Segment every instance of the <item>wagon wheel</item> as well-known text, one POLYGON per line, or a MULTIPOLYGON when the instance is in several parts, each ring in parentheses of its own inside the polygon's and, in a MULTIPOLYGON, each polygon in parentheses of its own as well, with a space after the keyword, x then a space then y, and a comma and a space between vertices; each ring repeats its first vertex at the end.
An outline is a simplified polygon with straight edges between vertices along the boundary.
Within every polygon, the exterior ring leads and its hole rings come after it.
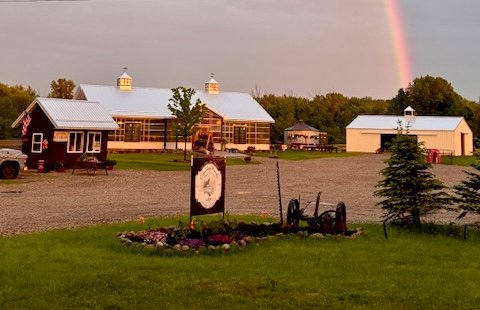
POLYGON ((13 179, 17 177, 19 170, 13 163, 7 163, 9 162, 5 163, 1 166, 0 175, 1 176, 5 179, 13 179))
POLYGON ((299 206, 299 201, 296 199, 291 199, 288 205, 287 212, 287 224, 290 225, 298 225, 301 217, 301 214, 299 206))
POLYGON ((323 233, 334 233, 335 231, 335 219, 336 211, 334 210, 327 210, 322 213, 316 218, 318 226, 323 233))

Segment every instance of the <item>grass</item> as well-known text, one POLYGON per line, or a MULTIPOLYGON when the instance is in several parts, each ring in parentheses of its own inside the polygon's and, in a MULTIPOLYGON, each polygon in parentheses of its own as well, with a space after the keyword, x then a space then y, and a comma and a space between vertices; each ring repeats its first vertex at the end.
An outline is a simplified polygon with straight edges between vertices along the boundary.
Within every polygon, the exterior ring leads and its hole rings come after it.
MULTIPOLYGON (((257 246, 253 245, 235 253, 201 256, 157 256, 122 245, 114 238, 117 231, 145 229, 149 226, 177 224, 180 218, 148 219, 144 225, 136 222, 113 225, 106 225, 70 230, 58 230, 35 234, 0 238, 0 308, 71 309, 87 308, 114 309, 153 309, 157 308, 182 309, 193 307, 197 309, 296 309, 300 308, 331 309, 474 309, 480 304, 479 233, 472 233, 464 242, 460 235, 424 234, 389 228, 389 240, 384 238, 381 225, 369 225, 365 226, 366 235, 356 240, 330 238, 319 240, 292 238, 267 241, 257 246)), ((262 222, 262 218, 252 218, 262 222)))
MULTIPOLYGON (((183 153, 113 153, 108 155, 108 158, 117 161, 116 169, 152 170, 161 171, 183 171, 191 169, 190 165, 189 156, 187 156, 187 162, 183 161, 183 153)), ((348 153, 344 152, 332 153, 305 151, 280 151, 276 154, 282 159, 292 160, 311 159, 331 157, 346 157, 359 155, 362 153, 348 153)), ((246 164, 242 157, 238 158, 229 158, 227 160, 227 165, 242 165, 246 164)), ((257 152, 252 156, 267 157, 271 154, 268 152, 257 152)), ((259 162, 254 160, 248 164, 255 164, 259 162)))
POLYGON ((450 164, 462 166, 469 166, 477 161, 478 158, 475 156, 442 156, 441 159, 441 163, 444 164, 450 164))
MULTIPOLYGON (((342 157, 346 157, 357 156, 365 153, 347 152, 323 152, 315 151, 287 150, 285 151, 278 151, 274 154, 279 157, 278 158, 282 159, 291 160, 295 160, 316 159, 321 158, 342 157)), ((264 157, 269 157, 271 153, 267 152, 256 152, 253 156, 264 157)))
MULTIPOLYGON (((181 171, 190 170, 190 156, 187 156, 187 161, 183 161, 183 153, 113 153, 108 155, 108 158, 117 161, 116 169, 152 170, 161 171, 181 171)), ((227 158, 227 165, 235 165, 246 164, 242 158, 227 158)))

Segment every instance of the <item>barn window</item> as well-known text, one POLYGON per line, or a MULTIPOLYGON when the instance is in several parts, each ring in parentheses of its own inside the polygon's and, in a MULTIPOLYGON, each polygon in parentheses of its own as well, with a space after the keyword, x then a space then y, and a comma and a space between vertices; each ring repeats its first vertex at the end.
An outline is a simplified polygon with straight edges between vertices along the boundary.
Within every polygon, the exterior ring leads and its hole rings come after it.
POLYGON ((142 124, 139 122, 134 122, 130 123, 130 122, 125 124, 125 142, 140 142, 141 126, 142 124))
POLYGON ((42 153, 42 149, 43 133, 33 133, 32 140, 32 147, 31 152, 34 153, 42 153))
POLYGON ((70 132, 69 136, 67 153, 81 153, 83 152, 84 142, 84 133, 82 132, 70 132))
POLYGON ((234 137, 233 135, 234 144, 245 144, 247 143, 246 134, 247 130, 246 126, 235 126, 234 129, 234 137))
POLYGON ((87 137, 87 152, 90 153, 100 153, 101 149, 101 132, 88 132, 87 137))

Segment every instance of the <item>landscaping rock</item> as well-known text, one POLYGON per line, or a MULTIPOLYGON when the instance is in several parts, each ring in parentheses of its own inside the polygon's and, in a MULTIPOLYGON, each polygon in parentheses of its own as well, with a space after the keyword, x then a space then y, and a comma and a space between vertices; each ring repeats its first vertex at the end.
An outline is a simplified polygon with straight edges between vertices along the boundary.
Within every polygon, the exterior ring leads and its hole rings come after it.
POLYGON ((249 244, 254 242, 254 238, 250 236, 247 236, 242 239, 248 244, 249 244))
POLYGON ((297 236, 302 237, 308 237, 308 232, 306 231, 298 231, 297 234, 297 236))
POLYGON ((230 245, 228 244, 224 244, 221 246, 223 251, 227 252, 230 251, 230 245))
POLYGON ((239 240, 237 243, 240 247, 244 247, 248 244, 247 243, 246 241, 242 239, 243 240, 239 240))
POLYGON ((184 251, 188 251, 190 249, 188 245, 183 245, 182 247, 181 245, 181 250, 184 251))
POLYGON ((313 233, 315 234, 311 234, 310 237, 310 238, 317 239, 323 239, 324 237, 325 236, 321 233, 313 233))

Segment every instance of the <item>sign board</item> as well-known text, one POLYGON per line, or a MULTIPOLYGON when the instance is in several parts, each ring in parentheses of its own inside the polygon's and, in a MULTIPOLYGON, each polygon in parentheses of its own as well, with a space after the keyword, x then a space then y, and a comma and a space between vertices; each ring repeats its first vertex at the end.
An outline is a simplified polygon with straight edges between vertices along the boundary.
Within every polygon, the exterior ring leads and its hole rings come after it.
POLYGON ((202 157, 196 158, 192 157, 191 166, 191 207, 190 216, 210 214, 224 212, 225 190, 225 158, 219 157, 202 157))
POLYGON ((56 142, 68 142, 68 140, 69 132, 63 131, 55 131, 54 134, 53 141, 56 142))

